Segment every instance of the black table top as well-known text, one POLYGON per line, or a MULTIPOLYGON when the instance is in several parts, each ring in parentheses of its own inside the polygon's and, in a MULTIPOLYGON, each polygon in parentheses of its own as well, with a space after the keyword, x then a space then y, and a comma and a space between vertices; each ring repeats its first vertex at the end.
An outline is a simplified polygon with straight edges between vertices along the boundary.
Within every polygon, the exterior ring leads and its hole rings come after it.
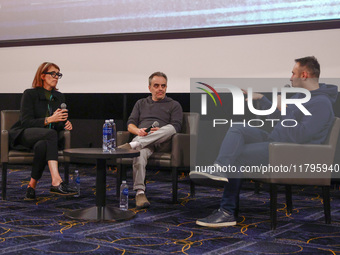
POLYGON ((65 149, 64 151, 64 155, 66 156, 70 156, 84 158, 108 159, 119 158, 130 158, 137 157, 140 155, 139 151, 135 150, 120 149, 116 148, 116 150, 112 152, 103 152, 102 148, 74 148, 70 149, 65 149))

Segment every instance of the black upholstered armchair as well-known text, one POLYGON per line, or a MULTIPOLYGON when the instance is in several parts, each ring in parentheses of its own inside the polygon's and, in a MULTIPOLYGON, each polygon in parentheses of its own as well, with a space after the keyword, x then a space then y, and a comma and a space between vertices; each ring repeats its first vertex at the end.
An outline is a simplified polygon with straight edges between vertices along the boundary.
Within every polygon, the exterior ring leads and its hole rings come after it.
MULTIPOLYGON (((4 200, 6 199, 7 177, 7 168, 9 164, 32 164, 33 160, 33 153, 31 152, 12 150, 9 149, 9 135, 8 130, 19 120, 20 112, 19 110, 1 110, 1 152, 2 174, 2 199, 4 200)), ((63 156, 63 151, 59 151, 58 161, 64 164, 64 174, 65 182, 68 182, 69 178, 69 157, 63 156)), ((62 131, 65 139, 65 149, 70 148, 71 142, 71 138, 70 131, 62 131)))
MULTIPOLYGON (((177 202, 178 178, 178 170, 183 169, 190 169, 190 162, 194 162, 194 158, 196 153, 196 147, 198 130, 199 118, 199 113, 193 113, 185 112, 183 115, 183 122, 182 129, 180 133, 176 133, 172 138, 172 147, 171 151, 167 152, 154 152, 148 160, 148 164, 147 167, 164 167, 172 169, 172 181, 173 203, 177 202)), ((125 143, 131 141, 132 135, 127 131, 119 131, 117 134, 117 146, 125 143)), ((119 188, 122 180, 122 171, 126 171, 124 167, 119 167, 118 169, 117 188, 119 188)), ((117 163, 121 163, 123 165, 132 165, 132 159, 125 159, 117 160, 117 163)), ((191 189, 191 195, 194 195, 194 186, 192 182, 190 183, 191 189)), ((119 192, 117 189, 117 195, 119 192)))

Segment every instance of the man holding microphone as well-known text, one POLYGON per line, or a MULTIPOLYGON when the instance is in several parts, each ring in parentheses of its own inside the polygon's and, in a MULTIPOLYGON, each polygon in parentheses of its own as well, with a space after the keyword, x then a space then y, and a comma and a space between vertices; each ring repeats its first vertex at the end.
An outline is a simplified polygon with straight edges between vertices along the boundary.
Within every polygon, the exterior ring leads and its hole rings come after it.
POLYGON ((117 148, 132 149, 140 150, 140 156, 133 159, 133 188, 136 192, 136 208, 138 209, 150 207, 150 203, 146 197, 145 192, 145 178, 147 161, 154 151, 169 151, 171 148, 171 138, 176 132, 180 132, 181 130, 183 114, 181 105, 176 101, 166 96, 167 84, 167 76, 161 72, 154 72, 149 78, 149 90, 152 95, 137 101, 128 120, 127 124, 129 132, 135 135, 134 139, 129 143, 123 144, 117 148))

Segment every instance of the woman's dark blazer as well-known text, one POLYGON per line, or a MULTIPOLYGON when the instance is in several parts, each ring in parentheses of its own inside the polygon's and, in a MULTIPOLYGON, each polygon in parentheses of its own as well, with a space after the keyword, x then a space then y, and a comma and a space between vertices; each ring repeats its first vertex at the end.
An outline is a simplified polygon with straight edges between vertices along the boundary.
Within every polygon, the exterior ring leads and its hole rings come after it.
MULTIPOLYGON (((45 127, 44 122, 48 108, 49 103, 52 113, 58 109, 62 103, 65 103, 65 98, 63 94, 57 91, 52 90, 52 96, 51 101, 47 100, 45 94, 45 90, 40 87, 36 88, 31 88, 24 91, 21 101, 20 117, 19 121, 15 123, 9 132, 10 146, 13 149, 22 150, 29 149, 15 142, 25 128, 38 127, 43 128, 45 127)), ((53 123, 53 128, 58 131, 64 130, 64 122, 60 122, 58 123, 53 123)))

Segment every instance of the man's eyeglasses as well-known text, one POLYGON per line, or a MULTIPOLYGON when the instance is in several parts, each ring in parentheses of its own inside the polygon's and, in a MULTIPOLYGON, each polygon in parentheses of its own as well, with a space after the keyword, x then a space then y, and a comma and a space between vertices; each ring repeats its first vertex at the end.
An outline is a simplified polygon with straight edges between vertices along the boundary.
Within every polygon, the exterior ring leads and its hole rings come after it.
POLYGON ((56 78, 61 79, 63 75, 62 74, 62 73, 57 72, 59 73, 57 73, 53 71, 54 72, 44 72, 44 74, 49 74, 54 78, 56 78))

